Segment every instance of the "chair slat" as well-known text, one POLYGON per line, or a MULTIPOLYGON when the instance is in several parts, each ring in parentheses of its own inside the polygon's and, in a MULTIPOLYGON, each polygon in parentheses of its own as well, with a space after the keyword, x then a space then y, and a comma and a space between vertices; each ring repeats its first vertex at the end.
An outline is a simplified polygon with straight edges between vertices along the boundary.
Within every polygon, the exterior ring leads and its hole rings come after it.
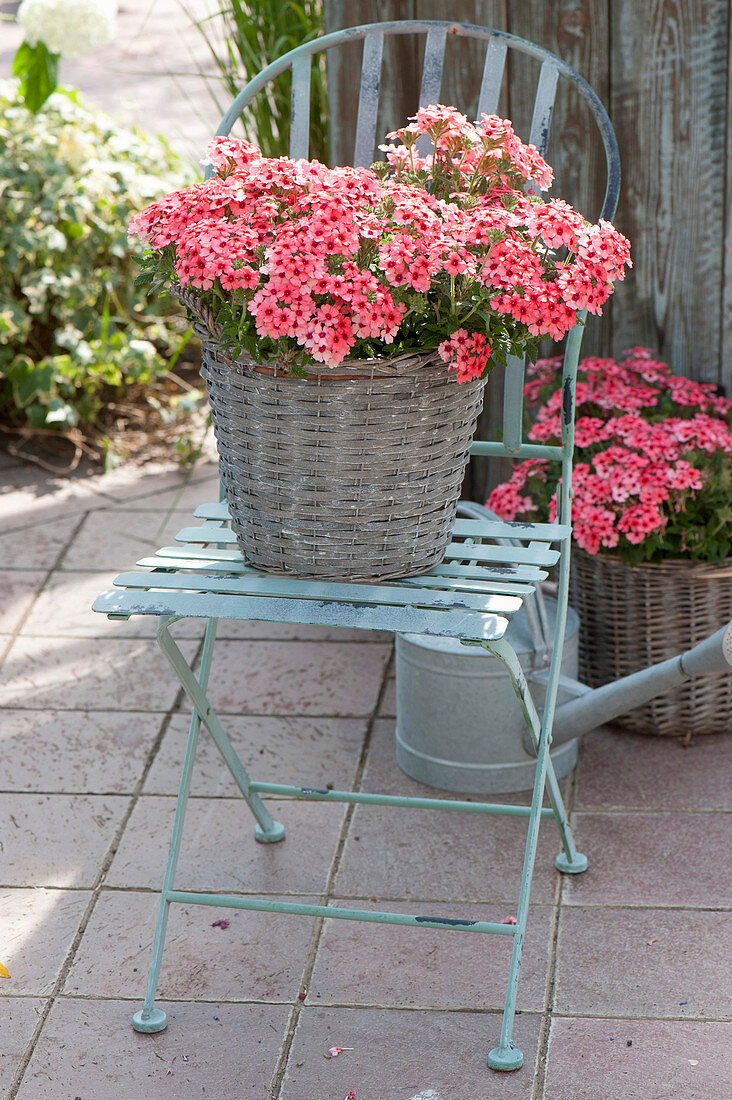
POLYGON ((353 163, 355 167, 369 167, 374 161, 375 154, 376 132, 383 52, 383 33, 369 33, 364 41, 354 156, 353 163))
POLYGON ((504 379, 503 424, 503 441, 506 448, 509 452, 518 451, 522 444, 523 430, 523 391, 525 371, 525 359, 508 355, 504 379))
POLYGON ((552 62, 546 61, 542 65, 536 94, 530 132, 529 141, 534 144, 541 155, 545 156, 547 150, 558 77, 558 70, 552 62))
POLYGON ((446 27, 430 28, 427 34, 424 57, 419 102, 420 108, 439 103, 441 90, 446 38, 446 27))
POLYGON ((497 113, 504 70, 507 47, 505 40, 491 37, 487 46, 478 105, 478 116, 482 113, 493 114, 497 113))
POLYGON ((293 59, 292 68, 291 111, 291 122, 289 156, 293 159, 307 159, 309 150, 310 102, 311 78, 311 55, 298 55, 293 59))
POLYGON ((194 514, 195 517, 200 518, 222 520, 228 521, 230 518, 227 503, 223 500, 215 502, 205 502, 196 507, 194 514))
POLYGON ((396 606, 375 606, 321 602, 311 600, 208 593, 155 592, 132 589, 117 589, 103 592, 94 602, 92 610, 112 616, 142 614, 161 616, 236 619, 251 621, 306 623, 364 629, 379 629, 402 633, 412 633, 477 640, 494 640, 502 637, 508 625, 508 617, 492 613, 481 613, 458 607, 442 609, 396 606))
POLYGON ((559 560, 559 551, 552 550, 542 543, 531 544, 528 548, 511 546, 504 547, 491 544, 479 544, 451 543, 446 549, 445 560, 456 560, 495 563, 520 563, 538 566, 552 566, 559 560))
MULTIPOLYGON (((504 547, 488 544, 474 544, 452 543, 447 549, 446 554, 447 560, 472 560, 510 565, 514 563, 541 566, 550 566, 555 564, 559 555, 558 551, 544 550, 545 544, 537 543, 543 550, 539 554, 525 547, 504 547)), ((241 552, 237 549, 214 550, 210 545, 205 547, 188 544, 183 547, 162 547, 157 553, 170 557, 183 556, 233 562, 241 562, 241 552)))
POLYGON ((554 523, 532 523, 515 521, 511 522, 487 519, 456 519, 453 529, 453 536, 458 537, 509 538, 530 541, 542 541, 555 542, 567 540, 571 535, 571 526, 554 523))
POLYGON ((522 600, 517 597, 487 593, 445 591, 426 588, 411 588, 394 585, 359 585, 334 582, 304 581, 272 574, 235 577, 185 574, 158 574, 126 572, 115 578, 115 586, 132 589, 176 591, 292 598, 319 602, 328 601, 374 606, 421 606, 447 610, 462 609, 511 615, 521 606, 522 600))
MULTIPOLYGON (((547 577, 547 572, 533 565, 501 563, 485 563, 475 566, 458 562, 447 562, 417 577, 400 579, 399 584, 410 586, 419 582, 425 586, 449 589, 461 587, 465 581, 475 580, 480 586, 480 591, 526 596, 535 585, 547 577)), ((139 559, 136 563, 137 567, 172 572, 176 570, 206 572, 216 571, 233 575, 260 575, 261 571, 247 565, 237 551, 189 546, 172 546, 160 548, 157 553, 139 559)))
MULTIPOLYGON (((528 541, 563 541, 569 537, 570 529, 568 525, 541 523, 509 523, 499 520, 488 519, 482 520, 457 518, 454 524, 452 533, 455 538, 510 538, 528 541)), ((235 543, 236 537, 231 528, 218 526, 215 522, 207 522, 198 526, 186 527, 180 530, 175 537, 178 542, 203 543, 235 543)))
MULTIPOLYGON (((419 101, 419 108, 440 103, 440 99, 446 40, 446 27, 430 28, 427 34, 423 64, 419 101)), ((416 149, 419 156, 429 156, 432 151, 432 142, 426 134, 417 139, 416 149)))
MULTIPOLYGON (((529 547, 499 547, 492 544, 478 543, 450 543, 447 552, 451 559, 472 560, 491 562, 512 562, 542 565, 553 565, 558 557, 558 552, 550 550, 544 542, 531 542, 529 547), (531 547, 541 548, 535 551, 531 547)), ((215 528, 210 536, 200 534, 202 528, 184 528, 177 537, 179 541, 189 546, 208 543, 235 544, 236 540, 234 533, 225 528, 215 528)), ((517 537, 504 532, 504 537, 517 537)), ((475 537, 481 537, 479 533, 475 531, 475 537)))

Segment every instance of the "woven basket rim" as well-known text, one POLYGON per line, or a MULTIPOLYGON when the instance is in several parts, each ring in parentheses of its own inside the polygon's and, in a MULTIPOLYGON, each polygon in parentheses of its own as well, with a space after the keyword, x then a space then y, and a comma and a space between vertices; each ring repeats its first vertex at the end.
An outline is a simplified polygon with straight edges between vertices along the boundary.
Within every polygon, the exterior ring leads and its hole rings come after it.
POLYGON ((640 572, 658 573, 664 571, 675 572, 681 569, 699 576, 709 575, 721 580, 728 577, 732 579, 732 556, 727 557, 723 562, 694 561, 682 558, 667 558, 660 562, 643 562, 632 565, 624 561, 617 555, 610 553, 590 554, 581 547, 575 546, 571 553, 579 555, 590 561, 599 561, 612 568, 622 569, 640 572))
POLYGON ((439 364, 441 370, 447 371, 436 350, 410 351, 391 358, 364 358, 344 359, 338 368, 346 368, 347 373, 335 373, 336 368, 316 363, 309 365, 306 377, 294 375, 288 367, 276 364, 270 365, 260 363, 245 355, 235 360, 227 352, 220 325, 216 322, 210 309, 204 306, 196 294, 190 289, 174 283, 169 292, 191 311, 199 321, 199 325, 194 325, 195 332, 203 342, 210 344, 212 339, 216 341, 214 349, 219 360, 231 367, 271 377, 288 377, 302 382, 317 381, 324 377, 329 381, 355 380, 374 375, 382 375, 390 377, 410 375, 439 364))

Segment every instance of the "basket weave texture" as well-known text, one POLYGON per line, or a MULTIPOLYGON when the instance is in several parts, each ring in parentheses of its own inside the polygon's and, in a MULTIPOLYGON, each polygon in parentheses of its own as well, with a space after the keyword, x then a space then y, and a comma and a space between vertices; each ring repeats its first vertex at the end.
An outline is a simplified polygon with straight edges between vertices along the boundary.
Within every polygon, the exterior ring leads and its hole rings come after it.
POLYGON ((364 580, 396 578, 424 572, 441 561, 450 538, 465 468, 482 401, 484 383, 475 379, 459 386, 435 353, 404 356, 394 360, 345 361, 337 368, 316 367, 305 380, 280 368, 233 360, 220 345, 216 324, 188 294, 179 294, 201 322, 197 329, 204 345, 202 372, 207 385, 218 448, 221 478, 238 543, 247 562, 263 570, 309 578, 364 580))
MULTIPOLYGON (((594 688, 676 655, 705 639, 732 619, 732 557, 722 564, 700 563, 678 560, 630 566, 609 555, 590 555, 574 547, 570 583, 570 601, 580 616, 579 678, 594 688)), ((725 674, 695 678, 619 718, 613 723, 634 731, 665 736, 689 736, 729 732, 732 727, 732 677, 725 674)))

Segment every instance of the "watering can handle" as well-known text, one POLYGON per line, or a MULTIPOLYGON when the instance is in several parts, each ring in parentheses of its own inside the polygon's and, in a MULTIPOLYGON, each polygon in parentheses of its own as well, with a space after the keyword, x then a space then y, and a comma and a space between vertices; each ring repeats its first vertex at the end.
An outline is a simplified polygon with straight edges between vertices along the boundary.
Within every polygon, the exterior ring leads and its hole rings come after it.
MULTIPOLYGON (((550 656, 553 638, 542 590, 537 585, 532 594, 535 599, 527 598, 523 603, 535 653, 536 664, 547 664, 550 656)), ((501 520, 498 515, 484 506, 474 502, 460 500, 457 507, 458 514, 477 520, 501 520)), ((508 546, 521 546, 521 541, 508 537, 494 539, 498 544, 508 546)))

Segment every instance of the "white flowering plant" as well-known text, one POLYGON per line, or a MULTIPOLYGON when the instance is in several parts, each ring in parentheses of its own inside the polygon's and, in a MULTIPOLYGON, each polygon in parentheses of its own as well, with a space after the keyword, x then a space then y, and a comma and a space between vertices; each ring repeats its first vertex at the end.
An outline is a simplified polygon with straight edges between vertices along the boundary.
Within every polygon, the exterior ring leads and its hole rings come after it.
POLYGON ((22 0, 16 18, 25 31, 25 37, 14 58, 12 74, 19 78, 21 94, 26 107, 36 114, 57 86, 59 58, 64 57, 79 57, 113 41, 116 31, 117 0, 22 0))

